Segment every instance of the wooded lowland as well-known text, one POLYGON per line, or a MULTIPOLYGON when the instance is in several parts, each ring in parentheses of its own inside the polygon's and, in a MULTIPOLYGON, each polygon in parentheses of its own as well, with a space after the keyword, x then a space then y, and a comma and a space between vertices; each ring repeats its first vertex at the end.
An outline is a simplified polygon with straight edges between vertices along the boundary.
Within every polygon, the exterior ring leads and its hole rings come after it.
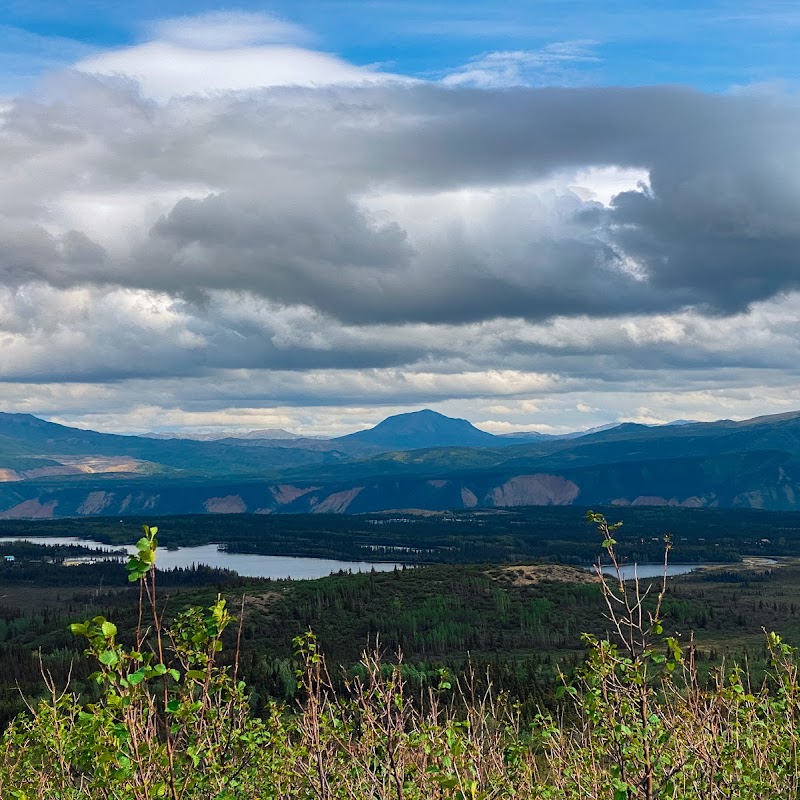
MULTIPOLYGON (((169 576, 157 572, 157 529, 148 527, 125 567, 130 588, 103 588, 43 587, 37 610, 4 611, 4 675, 12 652, 39 672, 39 693, 27 693, 29 706, 5 730, 0 758, 0 795, 22 798, 476 798, 774 798, 796 796, 800 785, 797 725, 800 702, 796 652, 787 642, 797 638, 798 569, 789 562, 715 567, 683 578, 628 582, 566 567, 452 565, 342 576, 312 582, 246 581, 225 575, 169 576), (66 673, 77 640, 86 653, 66 673), (53 634, 66 614, 72 614, 71 631, 53 634), (41 660, 31 655, 37 641, 43 645, 41 660), (63 637, 59 666, 55 637, 63 637)), ((612 566, 619 565, 618 530, 594 513, 595 542, 612 566)))
MULTIPOLYGON (((587 507, 533 506, 511 509, 487 509, 439 513, 402 511, 357 515, 323 514, 264 515, 252 514, 213 514, 174 516, 164 521, 160 537, 165 548, 219 544, 230 552, 315 557, 348 560, 383 560, 413 564, 448 563, 517 563, 545 561, 590 566, 597 557, 597 538, 585 522, 587 507)), ((656 506, 620 507, 598 507, 609 519, 625 518, 625 526, 619 544, 622 559, 653 562, 663 557, 663 536, 667 531, 674 536, 673 563, 736 562, 743 555, 800 556, 800 512, 751 509, 702 509, 656 506)), ((132 532, 150 520, 142 517, 99 517, 44 520, 0 520, 0 535, 4 538, 43 537, 78 537, 95 540, 111 547, 132 542, 132 532)))

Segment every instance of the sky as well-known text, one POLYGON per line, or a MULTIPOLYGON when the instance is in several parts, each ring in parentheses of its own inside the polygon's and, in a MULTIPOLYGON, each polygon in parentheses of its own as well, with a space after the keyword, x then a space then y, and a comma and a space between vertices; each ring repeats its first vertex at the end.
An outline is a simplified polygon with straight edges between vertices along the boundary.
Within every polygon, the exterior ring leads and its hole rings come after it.
POLYGON ((620 421, 654 424, 680 419, 740 418, 800 409, 800 16, 796 2, 565 0, 298 0, 221 6, 210 3, 0 0, 0 410, 30 413, 69 425, 118 432, 281 428, 312 435, 336 435, 372 425, 389 414, 429 407, 496 433, 529 430, 557 433, 620 421))

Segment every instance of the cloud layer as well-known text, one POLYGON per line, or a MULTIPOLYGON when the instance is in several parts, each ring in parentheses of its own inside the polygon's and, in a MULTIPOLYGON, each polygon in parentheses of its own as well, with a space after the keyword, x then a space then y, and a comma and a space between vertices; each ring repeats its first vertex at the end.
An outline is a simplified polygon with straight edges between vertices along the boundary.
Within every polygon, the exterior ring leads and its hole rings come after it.
MULTIPOLYGON (((161 407, 188 408, 195 400, 210 414, 233 408, 472 402, 490 426, 545 422, 518 403, 547 398, 570 397, 563 421, 661 413, 632 398, 654 384, 687 394, 718 380, 731 397, 754 381, 794 384, 800 280, 800 111, 793 98, 750 94, 712 95, 681 88, 492 88, 490 70, 530 66, 537 59, 518 52, 476 61, 441 85, 405 79, 304 48, 305 32, 278 20, 229 15, 161 23, 154 41, 90 57, 0 109, 0 339, 0 372, 9 405, 21 406, 20 387, 59 385, 105 386, 109 414, 133 382, 162 387, 161 407), (589 395, 610 389, 631 398, 615 407, 589 395), (198 388, 225 376, 231 392, 198 388), (502 405, 507 420, 489 416, 502 405)), ((538 54, 548 63, 592 56, 572 46, 538 54)), ((42 390, 40 412, 58 413, 42 390)))

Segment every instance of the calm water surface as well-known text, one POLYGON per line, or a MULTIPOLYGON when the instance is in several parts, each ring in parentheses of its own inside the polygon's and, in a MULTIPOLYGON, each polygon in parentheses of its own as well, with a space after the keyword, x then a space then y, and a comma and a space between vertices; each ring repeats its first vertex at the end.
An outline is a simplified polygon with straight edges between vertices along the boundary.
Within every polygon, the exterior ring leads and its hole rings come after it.
MULTIPOLYGON (((637 576, 641 579, 660 578, 664 572, 664 567, 663 563, 643 563, 639 564, 628 564, 622 565, 620 571, 624 580, 632 579, 637 576)), ((712 566, 709 564, 671 564, 667 566, 667 576, 673 576, 690 573, 702 566, 712 566)), ((613 566, 604 564, 601 568, 604 574, 614 576, 615 572, 613 566)))
MULTIPOLYGON (((202 564, 214 567, 233 570, 243 577, 255 577, 277 579, 313 579, 327 576, 340 570, 356 572, 391 571, 396 567, 402 568, 401 564, 382 562, 352 562, 329 559, 233 553, 220 550, 216 544, 179 548, 175 550, 159 549, 157 563, 159 568, 168 569, 202 564)), ((93 540, 68 537, 2 537, 0 543, 20 540, 45 545, 75 545, 135 553, 135 545, 112 546, 93 540)))

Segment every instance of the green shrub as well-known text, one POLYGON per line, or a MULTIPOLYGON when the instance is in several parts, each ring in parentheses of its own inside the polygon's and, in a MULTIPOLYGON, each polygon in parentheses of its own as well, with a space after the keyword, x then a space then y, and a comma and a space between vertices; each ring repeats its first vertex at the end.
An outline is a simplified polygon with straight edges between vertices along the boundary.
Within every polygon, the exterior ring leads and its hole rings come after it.
MULTIPOLYGON (((228 668, 218 663, 222 632, 234 622, 221 598, 207 609, 191 608, 166 625, 158 603, 153 566, 157 552, 156 529, 147 527, 127 570, 140 587, 139 620, 129 646, 122 643, 115 625, 101 616, 72 626, 74 633, 87 639, 86 655, 96 662, 96 698, 88 699, 59 689, 44 672, 50 696, 14 721, 4 734, 0 754, 0 797, 19 800, 76 798, 202 800, 287 799, 352 800, 488 800, 492 798, 548 798, 555 800, 625 800, 797 797, 800 789, 797 724, 800 708, 796 652, 773 633, 767 637, 773 666, 766 680, 756 688, 742 668, 720 669, 709 683, 699 678, 691 639, 682 648, 676 639, 664 636, 661 614, 666 583, 653 593, 618 578, 602 582, 610 633, 607 637, 586 637, 590 655, 575 680, 562 685, 563 716, 540 715, 524 729, 513 704, 473 679, 458 683, 442 671, 439 687, 421 691, 399 656, 395 664, 383 664, 376 647, 337 694, 314 634, 308 633, 294 642, 303 665, 296 676, 298 704, 289 710, 272 704, 261 718, 250 713, 246 687, 238 674, 238 653, 228 668)), ((600 515, 592 515, 612 564, 616 565, 613 529, 600 515)))

